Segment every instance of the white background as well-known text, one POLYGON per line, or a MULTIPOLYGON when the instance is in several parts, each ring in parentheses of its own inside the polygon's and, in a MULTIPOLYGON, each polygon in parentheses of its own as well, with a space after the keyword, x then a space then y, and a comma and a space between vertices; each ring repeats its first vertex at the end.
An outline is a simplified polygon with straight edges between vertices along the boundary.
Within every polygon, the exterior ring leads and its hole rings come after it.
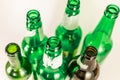
MULTIPOLYGON (((21 41, 23 37, 29 34, 29 33, 26 29, 26 24, 25 26, 26 18, 26 14, 28 10, 32 9, 36 9, 40 11, 41 16, 43 24, 43 29, 45 34, 49 37, 53 35, 57 25, 61 23, 66 5, 67 0, 0 0, 0 52, 1 50, 0 57, 0 78, 3 78, 1 80, 8 80, 4 70, 6 62, 8 61, 7 57, 5 53, 5 47, 8 43, 13 42, 15 42, 21 45, 21 41)), ((117 4, 120 8, 120 0, 81 0, 80 11, 80 18, 79 22, 83 32, 83 35, 79 50, 81 49, 81 46, 85 35, 89 32, 93 30, 96 26, 100 19, 103 15, 104 9, 105 11, 106 6, 112 3, 117 4)), ((101 66, 100 71, 100 75, 98 80, 120 80, 120 56, 120 50, 119 52, 120 46, 120 17, 118 17, 116 21, 112 35, 113 45, 113 47, 109 55, 103 65, 101 66)))

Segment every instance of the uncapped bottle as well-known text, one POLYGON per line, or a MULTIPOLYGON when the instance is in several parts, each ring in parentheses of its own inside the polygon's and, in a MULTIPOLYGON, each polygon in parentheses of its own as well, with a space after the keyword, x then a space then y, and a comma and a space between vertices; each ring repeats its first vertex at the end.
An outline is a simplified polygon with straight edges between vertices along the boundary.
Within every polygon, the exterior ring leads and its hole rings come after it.
POLYGON ((69 63, 68 68, 68 75, 70 78, 70 80, 97 80, 98 77, 100 72, 98 63, 96 62, 97 50, 96 48, 92 46, 88 46, 84 52, 84 55, 80 55, 76 57, 69 63))
POLYGON ((100 21, 93 32, 86 35, 85 39, 84 40, 82 49, 81 53, 83 53, 83 52, 86 48, 88 46, 94 46, 98 51, 97 59, 98 63, 99 63, 101 64, 110 52, 110 49, 111 51, 113 45, 112 42, 111 37, 114 25, 119 13, 119 8, 118 6, 114 4, 110 4, 110 6, 109 4, 104 12, 104 15, 102 17, 100 21))
POLYGON ((19 45, 15 43, 9 43, 5 48, 6 53, 9 61, 7 63, 5 69, 6 73, 10 80, 28 80, 28 79, 30 76, 32 71, 31 70, 30 65, 26 58, 23 58, 21 55, 21 51, 19 45))
POLYGON ((65 67, 67 66, 64 65, 63 58, 62 50, 61 46, 61 42, 57 37, 54 36, 50 37, 47 41, 46 46, 43 57, 39 64, 38 63, 37 72, 39 75, 39 80, 65 80, 66 75, 66 71, 65 67))
POLYGON ((40 14, 37 10, 29 10, 27 13, 27 14, 26 18, 27 16, 26 26, 28 31, 32 31, 34 32, 32 37, 32 35, 24 37, 24 39, 22 41, 22 49, 24 53, 23 56, 27 57, 32 66, 33 73, 35 80, 37 80, 36 76, 36 72, 37 62, 42 58, 45 45, 46 41, 47 41, 47 37, 45 36, 43 32, 42 23, 41 19, 40 14))
POLYGON ((79 15, 80 11, 79 9, 80 5, 80 1, 78 0, 68 0, 67 5, 65 11, 65 15, 64 15, 62 23, 56 28, 56 37, 57 35, 62 42, 63 54, 65 55, 63 55, 65 60, 69 62, 72 58, 72 57, 76 55, 80 41, 82 36, 82 32, 80 27, 79 24, 79 15))

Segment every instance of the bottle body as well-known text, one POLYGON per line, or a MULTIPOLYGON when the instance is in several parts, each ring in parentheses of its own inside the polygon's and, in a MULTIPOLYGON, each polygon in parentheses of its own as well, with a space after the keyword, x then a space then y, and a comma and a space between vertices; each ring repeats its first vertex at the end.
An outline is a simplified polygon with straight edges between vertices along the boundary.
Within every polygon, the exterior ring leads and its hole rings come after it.
POLYGON ((10 43, 6 46, 6 50, 7 54, 9 60, 6 65, 5 68, 6 73, 10 80, 27 80, 30 76, 32 71, 31 70, 30 64, 27 60, 27 59, 22 57, 21 54, 19 46, 15 43, 10 43))
POLYGON ((64 64, 62 51, 61 47, 61 43, 59 39, 56 37, 53 36, 51 37, 47 40, 46 46, 42 60, 40 61, 37 68, 37 72, 39 76, 39 79, 42 80, 65 80, 66 74, 66 69, 65 71, 66 67, 64 64))
POLYGON ((79 27, 74 30, 68 30, 66 29, 62 26, 58 26, 57 30, 56 31, 56 37, 57 35, 62 42, 63 54, 63 55, 66 60, 67 58, 67 61, 69 61, 73 58, 72 57, 76 55, 78 49, 79 43, 81 39, 81 31, 80 27, 79 27))
POLYGON ((87 35, 86 36, 84 40, 83 46, 84 45, 82 48, 83 51, 81 53, 85 50, 87 46, 93 46, 97 48, 98 52, 97 59, 98 63, 102 63, 105 59, 107 55, 108 55, 112 48, 113 43, 112 42, 112 41, 106 34, 102 32, 97 32, 99 33, 93 34, 91 33, 87 35))
POLYGON ((96 27, 93 32, 86 35, 84 40, 82 49, 81 54, 83 54, 83 52, 86 48, 88 46, 94 46, 98 51, 97 60, 99 64, 100 62, 100 64, 105 60, 107 56, 110 52, 112 48, 113 44, 112 39, 111 41, 111 37, 114 25, 119 12, 119 8, 115 5, 111 4, 110 5, 109 4, 104 12, 104 14, 100 21, 96 27))

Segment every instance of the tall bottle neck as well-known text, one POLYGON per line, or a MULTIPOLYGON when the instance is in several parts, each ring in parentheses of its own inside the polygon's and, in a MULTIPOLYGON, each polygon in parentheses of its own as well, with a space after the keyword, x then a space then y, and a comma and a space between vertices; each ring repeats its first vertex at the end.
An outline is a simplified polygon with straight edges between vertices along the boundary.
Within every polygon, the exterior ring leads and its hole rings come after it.
POLYGON ((100 32, 104 33, 110 37, 112 33, 114 25, 119 13, 119 7, 117 5, 111 4, 110 5, 109 4, 104 12, 104 14, 102 18, 99 23, 95 29, 93 33, 97 34, 96 33, 96 32, 100 32))
POLYGON ((68 14, 65 14, 63 20, 61 21, 63 21, 61 25, 62 26, 66 29, 69 30, 73 30, 77 28, 78 26, 79 28, 79 15, 74 16, 70 16, 69 18, 68 14))
POLYGON ((8 54, 8 58, 10 65, 17 69, 19 69, 21 66, 21 62, 19 62, 23 60, 19 58, 17 54, 10 56, 8 54))
POLYGON ((41 26, 40 28, 33 30, 32 33, 34 37, 35 40, 38 39, 41 41, 44 39, 45 35, 43 31, 43 28, 41 26))
POLYGON ((20 50, 20 47, 15 43, 9 43, 6 47, 5 49, 7 54, 10 65, 14 67, 15 68, 20 68, 22 63, 22 58, 20 50))
POLYGON ((115 22, 115 19, 109 19, 109 18, 105 16, 104 15, 95 29, 93 33, 96 34, 97 32, 101 32, 109 36, 110 37, 112 33, 115 22))
POLYGON ((61 25, 66 29, 71 30, 72 30, 76 29, 79 25, 79 14, 80 10, 79 9, 80 5, 80 1, 78 0, 68 0, 67 7, 66 6, 64 17, 62 21, 63 21, 61 25))
POLYGON ((31 10, 27 12, 27 19, 26 24, 27 30, 34 32, 33 35, 34 35, 33 39, 34 37, 36 41, 36 38, 38 40, 39 38, 40 41, 43 40, 44 35, 42 27, 42 21, 41 20, 39 11, 35 10, 31 10))

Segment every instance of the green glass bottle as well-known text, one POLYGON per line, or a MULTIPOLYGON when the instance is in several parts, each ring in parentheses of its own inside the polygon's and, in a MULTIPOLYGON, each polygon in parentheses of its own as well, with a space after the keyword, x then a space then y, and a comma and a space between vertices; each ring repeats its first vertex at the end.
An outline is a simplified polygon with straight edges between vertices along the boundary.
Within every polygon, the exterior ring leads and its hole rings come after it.
POLYGON ((57 37, 59 37, 59 38, 62 42, 63 53, 64 55, 65 60, 69 62, 72 58, 73 57, 76 55, 80 41, 82 36, 82 32, 80 27, 79 24, 79 14, 80 10, 79 9, 80 5, 80 1, 78 0, 68 0, 67 6, 65 10, 65 14, 63 18, 64 18, 62 23, 56 28, 56 32, 55 32, 57 37))
POLYGON ((97 49, 96 48, 92 46, 88 46, 84 52, 84 55, 80 55, 76 57, 69 63, 68 68, 68 75, 70 79, 71 80, 97 80, 98 77, 100 72, 99 66, 96 60, 97 54, 97 49))
POLYGON ((37 68, 37 72, 39 75, 39 79, 42 80, 65 80, 66 74, 66 68, 65 68, 66 66, 64 65, 63 58, 62 50, 61 46, 61 42, 57 37, 53 36, 51 37, 47 40, 46 46, 42 60, 40 61, 37 68))
POLYGON ((27 30, 35 32, 34 33, 34 34, 33 36, 29 36, 25 37, 24 38, 22 41, 22 49, 24 53, 23 56, 27 57, 32 66, 33 73, 35 80, 37 80, 36 76, 36 72, 37 62, 42 58, 44 49, 47 39, 47 38, 44 34, 43 32, 41 19, 40 17, 40 13, 36 10, 29 10, 27 13, 27 20, 26 22, 27 30))
POLYGON ((112 43, 111 36, 113 29, 116 19, 118 16, 119 10, 118 6, 114 4, 110 4, 110 6, 109 4, 104 12, 104 14, 100 21, 93 32, 86 35, 85 39, 84 40, 82 49, 81 53, 83 53, 83 52, 86 48, 88 46, 94 46, 98 51, 97 59, 98 63, 99 63, 101 64, 107 56, 109 53, 112 47, 112 43))
POLYGON ((6 73, 10 80, 28 80, 28 79, 30 76, 32 71, 29 63, 26 58, 22 58, 21 53, 21 51, 19 45, 15 43, 9 43, 5 48, 5 50, 7 54, 9 60, 6 65, 5 69, 6 73))

